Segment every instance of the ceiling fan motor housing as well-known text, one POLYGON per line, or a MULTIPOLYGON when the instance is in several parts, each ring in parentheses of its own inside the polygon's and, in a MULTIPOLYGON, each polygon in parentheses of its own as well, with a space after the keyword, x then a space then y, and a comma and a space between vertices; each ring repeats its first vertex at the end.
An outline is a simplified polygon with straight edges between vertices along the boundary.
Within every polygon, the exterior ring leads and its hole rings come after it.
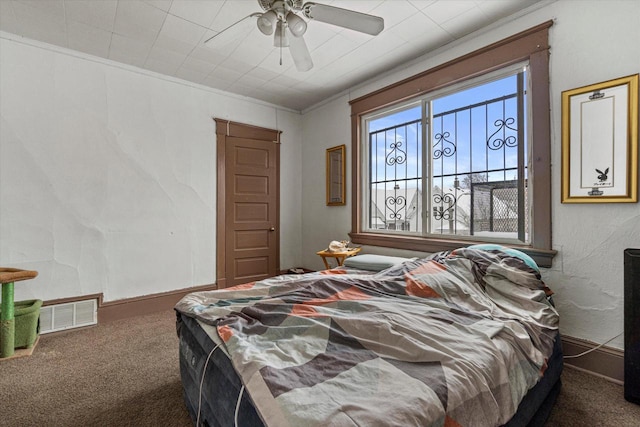
POLYGON ((265 11, 267 11, 273 8, 275 3, 283 3, 286 10, 292 9, 295 10, 301 10, 303 5, 303 0, 257 0, 261 8, 265 11))

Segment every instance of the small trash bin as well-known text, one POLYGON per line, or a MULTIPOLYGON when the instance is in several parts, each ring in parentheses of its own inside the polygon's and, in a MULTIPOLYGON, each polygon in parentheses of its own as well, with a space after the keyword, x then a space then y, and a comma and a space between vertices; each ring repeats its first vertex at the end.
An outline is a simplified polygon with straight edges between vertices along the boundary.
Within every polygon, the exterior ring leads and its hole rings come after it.
POLYGON ((26 300, 24 301, 18 301, 14 303, 15 331, 14 348, 31 348, 34 344, 37 338, 39 331, 39 323, 40 309, 42 305, 42 300, 26 300))

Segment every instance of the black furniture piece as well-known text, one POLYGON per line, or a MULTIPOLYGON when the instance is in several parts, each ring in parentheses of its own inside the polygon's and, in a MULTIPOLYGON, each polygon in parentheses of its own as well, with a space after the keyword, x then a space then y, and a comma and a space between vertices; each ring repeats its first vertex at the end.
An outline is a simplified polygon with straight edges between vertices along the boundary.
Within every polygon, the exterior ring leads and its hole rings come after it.
POLYGON ((640 249, 626 249, 624 252, 624 396, 626 400, 640 405, 640 249))

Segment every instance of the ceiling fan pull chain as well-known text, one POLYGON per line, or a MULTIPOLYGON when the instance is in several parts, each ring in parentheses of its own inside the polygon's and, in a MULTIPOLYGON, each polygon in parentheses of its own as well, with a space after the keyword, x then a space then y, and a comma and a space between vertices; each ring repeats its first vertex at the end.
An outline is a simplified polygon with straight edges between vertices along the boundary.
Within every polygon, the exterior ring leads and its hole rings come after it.
POLYGON ((279 31, 280 29, 279 46, 280 52, 279 65, 282 66, 283 47, 286 35, 285 33, 286 29, 286 27, 281 21, 278 27, 279 31))

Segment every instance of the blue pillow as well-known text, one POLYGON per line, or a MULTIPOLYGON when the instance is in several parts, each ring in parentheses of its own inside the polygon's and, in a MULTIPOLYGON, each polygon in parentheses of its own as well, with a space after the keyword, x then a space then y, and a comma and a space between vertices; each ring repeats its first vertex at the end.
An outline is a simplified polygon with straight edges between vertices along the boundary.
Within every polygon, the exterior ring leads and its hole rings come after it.
POLYGON ((523 260, 528 266, 537 271, 540 272, 539 268, 534 260, 528 255, 523 252, 516 249, 511 248, 496 244, 479 244, 475 245, 472 245, 467 248, 471 249, 488 250, 486 251, 495 250, 499 250, 504 252, 514 257, 517 257, 523 260))
POLYGON ((375 271, 377 272, 393 266, 410 260, 410 258, 406 258, 380 255, 366 254, 364 255, 359 255, 347 258, 344 262, 343 266, 364 270, 375 271))

